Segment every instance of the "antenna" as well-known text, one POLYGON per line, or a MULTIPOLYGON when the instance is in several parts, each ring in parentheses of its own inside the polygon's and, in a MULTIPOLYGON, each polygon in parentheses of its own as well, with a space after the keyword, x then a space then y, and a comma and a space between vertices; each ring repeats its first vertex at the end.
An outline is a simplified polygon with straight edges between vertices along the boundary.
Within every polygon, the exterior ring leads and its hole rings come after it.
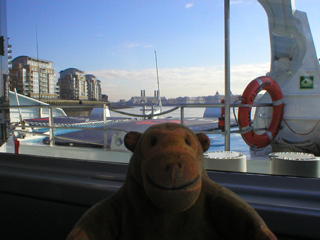
MULTIPOLYGON (((36 44, 37 56, 38 72, 38 84, 39 92, 38 90, 39 94, 38 98, 39 102, 41 98, 40 97, 41 93, 40 88, 40 71, 39 56, 39 51, 38 36, 37 23, 36 26, 36 44)), ((41 109, 39 106, 39 118, 41 118, 41 109)), ((40 101, 39 104, 40 105, 41 105, 40 101)))
POLYGON ((40 102, 40 71, 39 56, 39 49, 38 38, 37 23, 36 25, 36 46, 37 56, 38 72, 38 85, 39 91, 39 95, 38 97, 40 102))

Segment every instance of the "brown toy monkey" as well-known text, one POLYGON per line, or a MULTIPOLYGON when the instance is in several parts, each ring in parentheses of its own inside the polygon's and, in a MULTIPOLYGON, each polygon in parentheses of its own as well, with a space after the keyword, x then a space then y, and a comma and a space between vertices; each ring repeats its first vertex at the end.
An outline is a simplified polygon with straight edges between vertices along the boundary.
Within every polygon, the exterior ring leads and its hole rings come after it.
POLYGON ((142 134, 137 132, 129 132, 124 139, 126 147, 133 152, 125 183, 115 194, 97 204, 85 213, 68 236, 67 240, 113 240, 118 239, 147 240, 198 240, 222 240, 226 239, 235 240, 276 240, 275 235, 269 230, 264 222, 250 206, 231 191, 210 180, 203 166, 203 154, 209 147, 210 143, 208 137, 204 134, 195 134, 190 130, 182 125, 173 123, 165 123, 152 126, 142 134))

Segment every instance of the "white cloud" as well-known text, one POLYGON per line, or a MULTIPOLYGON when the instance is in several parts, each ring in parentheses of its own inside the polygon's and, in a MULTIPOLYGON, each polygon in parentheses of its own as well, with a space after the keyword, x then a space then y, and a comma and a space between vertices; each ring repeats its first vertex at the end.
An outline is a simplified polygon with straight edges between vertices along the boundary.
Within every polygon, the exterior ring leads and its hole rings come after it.
POLYGON ((130 48, 140 47, 142 45, 140 44, 132 43, 131 43, 124 44, 125 47, 130 48))
POLYGON ((146 48, 153 48, 155 46, 151 45, 144 45, 141 47, 146 48))
MULTIPOLYGON (((159 74, 161 95, 170 98, 182 96, 199 96, 214 95, 218 90, 220 94, 224 94, 224 66, 214 66, 212 67, 201 67, 173 68, 159 69, 159 74)), ((156 69, 128 70, 116 70, 108 69, 106 70, 92 71, 88 73, 95 75, 101 81, 103 93, 109 95, 110 101, 117 101, 120 99, 124 99, 128 100, 133 96, 139 96, 142 89, 146 90, 146 95, 153 96, 153 91, 157 89, 156 69)), ((231 67, 231 91, 235 94, 241 94, 250 81, 259 76, 265 75, 269 71, 270 63, 258 64, 236 65, 231 67)))
POLYGON ((124 47, 129 48, 139 48, 137 47, 146 48, 151 48, 154 46, 152 45, 147 45, 136 43, 128 43, 124 44, 124 47))
POLYGON ((230 3, 231 4, 242 4, 240 3, 250 4, 254 3, 257 1, 247 0, 243 1, 245 0, 231 0, 230 3))
POLYGON ((188 9, 194 6, 194 3, 190 3, 186 5, 185 8, 188 9))
POLYGON ((231 4, 236 4, 243 3, 243 1, 241 0, 231 0, 230 3, 231 4))

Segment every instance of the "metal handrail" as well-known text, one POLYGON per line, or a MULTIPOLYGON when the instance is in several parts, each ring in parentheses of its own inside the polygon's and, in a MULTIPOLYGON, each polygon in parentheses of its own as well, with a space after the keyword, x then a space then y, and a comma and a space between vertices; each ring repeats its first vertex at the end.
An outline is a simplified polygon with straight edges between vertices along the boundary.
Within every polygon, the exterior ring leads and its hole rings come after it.
POLYGON ((128 113, 121 111, 110 108, 108 109, 111 111, 122 114, 134 117, 143 117, 141 118, 156 117, 161 116, 172 112, 180 108, 178 105, 177 107, 175 107, 167 111, 157 114, 147 114, 149 115, 141 114, 143 115, 138 114, 134 114, 128 113))
MULTIPOLYGON (((114 130, 127 132, 126 130, 118 129, 112 129, 107 127, 108 123, 106 115, 107 104, 95 104, 93 105, 72 106, 68 105, 41 105, 17 106, 3 107, 6 108, 49 108, 49 121, 48 126, 27 126, 22 123, 18 125, 14 124, 10 124, 10 127, 14 128, 14 132, 25 133, 49 137, 50 146, 53 146, 56 138, 75 141, 80 141, 76 139, 67 138, 63 137, 55 136, 54 131, 56 129, 78 129, 82 130, 86 129, 95 130, 101 130, 101 129, 94 127, 69 126, 65 127, 59 126, 55 126, 53 115, 53 108, 66 108, 64 107, 72 108, 103 107, 103 121, 97 121, 103 125, 104 137, 104 142, 103 147, 104 149, 108 148, 108 140, 107 130, 114 130), (44 128, 49 129, 49 135, 44 133, 32 132, 16 129, 17 127, 26 128, 44 128)), ((142 114, 133 114, 109 108, 109 110, 121 114, 129 116, 145 118, 148 117, 155 117, 164 115, 175 111, 180 108, 180 118, 181 124, 185 125, 184 116, 184 112, 185 108, 204 108, 208 107, 217 108, 222 108, 226 105, 222 103, 220 104, 184 104, 175 107, 167 111, 163 112, 159 114, 152 114, 148 115, 142 114)), ((274 106, 270 103, 254 103, 253 105, 247 104, 230 104, 230 107, 269 107, 274 106)), ((246 133, 242 130, 230 131, 228 132, 216 131, 202 131, 202 133, 213 134, 220 134, 225 136, 229 135, 233 133, 246 133)), ((82 140, 81 142, 99 145, 103 144, 94 143, 82 140)), ((264 128, 257 130, 265 130, 264 128)))
MULTIPOLYGON (((19 105, 1 106, 1 109, 20 108, 103 108, 103 104, 93 104, 89 105, 23 105, 19 105)), ((220 108, 225 107, 225 105, 221 103, 216 103, 218 104, 182 104, 173 108, 173 109, 166 111, 167 112, 171 112, 180 108, 180 107, 191 108, 207 108, 205 107, 220 108)), ((231 102, 230 107, 268 107, 273 106, 272 103, 253 103, 253 105, 249 104, 232 103, 231 102)), ((129 115, 130 113, 123 112, 112 108, 109 108, 110 112, 111 111, 122 113, 126 115, 129 115)), ((157 116, 160 114, 156 114, 154 115, 137 115, 140 116, 157 116)))
MULTIPOLYGON (((81 105, 83 106, 75 105, 71 105, 73 106, 67 105, 39 105, 11 106, 5 107, 8 108, 19 108, 17 109, 26 108, 48 108, 48 112, 49 120, 48 126, 36 126, 38 128, 48 128, 49 130, 49 135, 48 135, 44 133, 40 133, 30 132, 22 130, 17 130, 16 127, 30 128, 35 127, 35 126, 27 126, 22 123, 19 125, 11 125, 13 124, 9 125, 15 129, 13 130, 17 132, 45 136, 49 136, 49 142, 50 146, 54 146, 55 142, 55 138, 59 139, 65 139, 67 140, 78 141, 75 139, 66 138, 55 136, 54 131, 54 129, 63 128, 68 129, 71 127, 60 127, 54 126, 53 109, 54 108, 81 108, 100 107, 102 106, 105 110, 106 108, 106 104, 95 104, 93 105, 81 105)), ((106 112, 104 109, 103 114, 104 126, 103 131, 104 129, 104 135, 107 136, 106 131, 107 133, 107 128, 105 127, 107 122, 106 119, 106 112)), ((87 128, 74 126, 73 129, 90 129, 92 130, 96 128, 86 127, 87 128)), ((107 138, 106 136, 102 147, 107 148, 107 138)), ((92 142, 84 141, 86 140, 81 140, 81 142, 88 143, 92 144, 92 142)), ((94 144, 99 145, 101 144, 94 143, 94 144)))

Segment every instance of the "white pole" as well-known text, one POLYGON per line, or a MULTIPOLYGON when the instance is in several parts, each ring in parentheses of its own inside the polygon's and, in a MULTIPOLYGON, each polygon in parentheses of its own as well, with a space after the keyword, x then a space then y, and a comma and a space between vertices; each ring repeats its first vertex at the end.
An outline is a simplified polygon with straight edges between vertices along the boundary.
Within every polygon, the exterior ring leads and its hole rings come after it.
POLYGON ((49 139, 50 146, 54 146, 55 145, 54 130, 54 125, 53 110, 51 107, 48 108, 49 112, 49 128, 50 126, 49 133, 49 138, 50 140, 49 139))
POLYGON ((225 0, 224 7, 224 13, 225 35, 225 135, 225 151, 230 151, 230 4, 229 0, 225 0))

